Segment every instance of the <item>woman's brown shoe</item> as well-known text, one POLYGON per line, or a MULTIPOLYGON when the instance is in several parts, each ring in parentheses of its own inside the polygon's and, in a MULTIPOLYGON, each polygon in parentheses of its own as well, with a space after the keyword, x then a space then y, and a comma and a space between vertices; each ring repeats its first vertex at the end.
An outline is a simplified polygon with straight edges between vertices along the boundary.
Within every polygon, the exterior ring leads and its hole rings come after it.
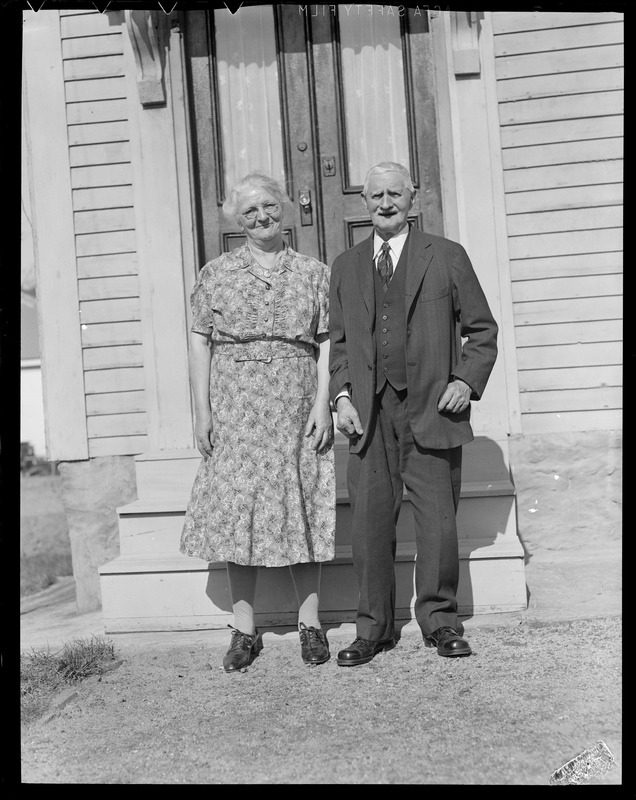
POLYGON ((226 672, 241 672, 245 670, 259 654, 262 649, 262 637, 256 630, 254 635, 246 634, 232 627, 232 636, 230 646, 226 654, 223 659, 223 667, 226 672))
POLYGON ((323 631, 312 626, 308 627, 302 621, 299 625, 299 633, 301 645, 301 655, 304 663, 310 665, 317 665, 323 663, 330 659, 330 654, 326 635, 323 631))

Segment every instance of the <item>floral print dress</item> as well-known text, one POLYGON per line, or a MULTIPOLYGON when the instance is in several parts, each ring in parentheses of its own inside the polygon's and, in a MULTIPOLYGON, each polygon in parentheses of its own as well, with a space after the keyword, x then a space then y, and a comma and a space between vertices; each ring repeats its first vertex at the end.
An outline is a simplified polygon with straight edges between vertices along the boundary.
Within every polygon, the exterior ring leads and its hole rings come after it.
POLYGON ((304 432, 317 387, 317 335, 327 332, 329 267, 288 247, 280 254, 273 270, 264 270, 244 245, 204 265, 192 292, 193 331, 212 336, 210 395, 213 423, 213 455, 202 460, 193 485, 181 539, 181 552, 210 562, 231 561, 238 564, 277 567, 306 562, 332 561, 335 554, 335 473, 332 447, 317 454, 304 432))

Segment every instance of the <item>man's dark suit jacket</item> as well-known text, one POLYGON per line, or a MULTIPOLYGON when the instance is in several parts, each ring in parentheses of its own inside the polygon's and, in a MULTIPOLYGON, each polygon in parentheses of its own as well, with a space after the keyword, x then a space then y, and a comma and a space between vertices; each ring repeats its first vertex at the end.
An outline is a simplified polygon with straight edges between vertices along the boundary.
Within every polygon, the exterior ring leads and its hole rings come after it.
MULTIPOLYGON (((472 389, 471 400, 478 400, 483 392, 496 358, 498 328, 466 252, 462 246, 445 238, 424 233, 411 226, 399 268, 407 268, 405 293, 406 321, 405 339, 409 418, 414 438, 422 448, 446 449, 463 445, 474 438, 470 422, 470 406, 461 414, 439 413, 436 406, 452 377, 464 380, 472 389)), ((374 326, 375 322, 373 240, 372 236, 336 257, 331 271, 330 292, 330 392, 332 401, 347 383, 351 385, 352 402, 359 414, 364 433, 350 441, 350 452, 360 452, 366 445, 375 392, 376 378, 374 326)))

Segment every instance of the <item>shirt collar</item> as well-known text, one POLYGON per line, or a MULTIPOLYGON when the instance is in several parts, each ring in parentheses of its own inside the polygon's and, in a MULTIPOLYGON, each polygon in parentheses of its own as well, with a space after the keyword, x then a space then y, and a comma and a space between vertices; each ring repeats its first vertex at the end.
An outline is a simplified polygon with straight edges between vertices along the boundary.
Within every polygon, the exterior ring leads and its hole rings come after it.
MULTIPOLYGON (((403 228, 399 232, 399 233, 389 239, 388 242, 394 255, 396 255, 401 252, 409 232, 409 225, 408 221, 403 228)), ((382 248, 384 241, 377 233, 374 233, 373 244, 373 258, 376 259, 382 248)))

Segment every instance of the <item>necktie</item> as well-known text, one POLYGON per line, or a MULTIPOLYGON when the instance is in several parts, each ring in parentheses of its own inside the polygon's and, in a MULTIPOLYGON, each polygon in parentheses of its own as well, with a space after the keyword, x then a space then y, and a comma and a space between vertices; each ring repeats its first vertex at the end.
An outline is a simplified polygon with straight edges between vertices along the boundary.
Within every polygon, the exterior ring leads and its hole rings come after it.
POLYGON ((377 265, 380 277, 386 291, 386 289, 392 277, 393 271, 393 265, 390 253, 390 246, 387 241, 382 243, 382 250, 378 258, 377 265))

